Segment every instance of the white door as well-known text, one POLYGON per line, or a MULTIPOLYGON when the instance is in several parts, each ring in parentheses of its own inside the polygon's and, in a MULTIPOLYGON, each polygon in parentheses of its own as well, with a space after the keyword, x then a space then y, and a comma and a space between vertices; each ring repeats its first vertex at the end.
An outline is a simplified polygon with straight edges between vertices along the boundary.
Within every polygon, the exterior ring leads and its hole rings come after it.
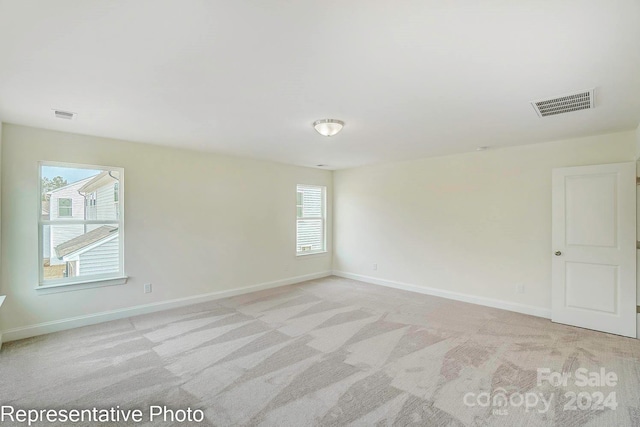
POLYGON ((636 338, 636 230, 635 207, 636 189, 636 163, 619 163, 614 164, 554 169, 552 187, 552 321, 636 338))

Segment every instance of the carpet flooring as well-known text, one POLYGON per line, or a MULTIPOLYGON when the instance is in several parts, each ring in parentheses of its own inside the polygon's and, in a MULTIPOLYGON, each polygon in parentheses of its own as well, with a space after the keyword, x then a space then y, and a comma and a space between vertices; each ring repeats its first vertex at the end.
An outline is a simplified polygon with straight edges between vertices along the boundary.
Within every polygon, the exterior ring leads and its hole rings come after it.
MULTIPOLYGON (((147 410, 152 404, 177 409, 201 409, 207 418, 198 425, 305 426, 411 426, 640 426, 640 341, 552 323, 545 319, 362 283, 335 276, 290 286, 42 336, 4 344, 0 356, 0 404, 23 408, 125 408, 147 410), (603 369, 609 375, 607 383, 582 384, 582 377, 599 379, 603 369), (569 380, 553 383, 563 372, 569 380)), ((137 425, 178 425, 166 420, 147 420, 137 425)))

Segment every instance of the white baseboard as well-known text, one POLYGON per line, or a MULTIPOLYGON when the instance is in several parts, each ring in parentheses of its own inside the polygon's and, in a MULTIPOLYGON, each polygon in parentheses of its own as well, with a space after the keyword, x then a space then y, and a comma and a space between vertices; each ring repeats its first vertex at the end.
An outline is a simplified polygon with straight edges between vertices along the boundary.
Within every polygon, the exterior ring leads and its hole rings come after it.
POLYGON ((333 270, 333 275, 383 286, 398 289, 424 294, 490 307, 531 315, 544 318, 551 318, 551 310, 545 308, 516 303, 489 298, 428 287, 392 281, 351 273, 333 270))
POLYGON ((637 314, 637 329, 636 331, 637 339, 640 339, 640 314, 637 314))
POLYGON ((0 335, 7 342, 74 328, 140 315, 210 301, 249 293, 298 283, 310 280, 331 276, 332 271, 325 271, 316 273, 268 282, 231 290, 219 291, 165 301, 97 313, 31 325, 2 331, 0 335))

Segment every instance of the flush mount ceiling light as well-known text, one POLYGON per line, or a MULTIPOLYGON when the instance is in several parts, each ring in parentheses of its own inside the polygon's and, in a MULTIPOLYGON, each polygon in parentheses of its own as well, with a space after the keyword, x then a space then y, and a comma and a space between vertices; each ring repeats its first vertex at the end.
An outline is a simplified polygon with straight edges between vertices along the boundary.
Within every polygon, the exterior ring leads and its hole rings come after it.
POLYGON ((318 133, 324 136, 330 137, 335 135, 341 131, 344 125, 343 121, 335 119, 322 119, 314 122, 313 126, 318 133))

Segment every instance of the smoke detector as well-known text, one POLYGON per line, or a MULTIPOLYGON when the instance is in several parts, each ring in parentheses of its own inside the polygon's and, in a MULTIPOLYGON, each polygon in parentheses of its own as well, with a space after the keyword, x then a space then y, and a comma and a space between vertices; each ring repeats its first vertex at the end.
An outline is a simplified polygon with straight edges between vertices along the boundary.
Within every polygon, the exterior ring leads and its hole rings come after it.
POLYGON ((591 109, 595 107, 594 102, 594 89, 579 92, 531 102, 532 105, 539 117, 544 117, 576 111, 587 109, 591 109))
POLYGON ((77 113, 60 110, 54 109, 53 111, 56 118, 71 120, 75 119, 77 113))

